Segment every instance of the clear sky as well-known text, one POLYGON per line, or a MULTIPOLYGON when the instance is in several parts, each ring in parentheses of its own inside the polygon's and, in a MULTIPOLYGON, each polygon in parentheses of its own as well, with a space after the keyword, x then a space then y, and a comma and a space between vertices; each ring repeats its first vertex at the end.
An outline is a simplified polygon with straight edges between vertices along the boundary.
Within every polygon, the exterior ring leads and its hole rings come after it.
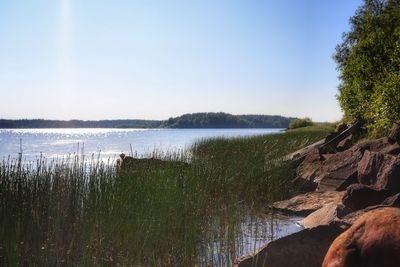
POLYGON ((332 59, 335 47, 341 40, 341 33, 349 29, 348 20, 362 0, 139 0, 0 0, 0 118, 91 119, 141 118, 150 119, 164 119, 185 113, 222 111, 237 114, 275 114, 300 117, 308 116, 318 121, 333 121, 341 118, 341 112, 335 97, 338 83, 336 67, 332 59))

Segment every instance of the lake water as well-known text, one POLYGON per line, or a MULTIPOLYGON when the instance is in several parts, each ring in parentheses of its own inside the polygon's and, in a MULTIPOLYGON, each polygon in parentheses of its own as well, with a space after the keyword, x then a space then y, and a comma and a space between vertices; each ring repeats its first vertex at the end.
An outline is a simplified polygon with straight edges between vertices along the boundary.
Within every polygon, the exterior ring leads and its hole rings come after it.
POLYGON ((28 161, 36 159, 41 153, 47 158, 62 157, 66 155, 76 153, 88 155, 100 153, 100 157, 105 159, 118 157, 119 153, 131 154, 131 150, 139 156, 151 155, 152 151, 165 151, 170 150, 175 151, 189 147, 195 142, 202 139, 217 137, 232 137, 249 136, 276 133, 281 129, 99 129, 4 129, 0 130, 0 159, 10 156, 17 157, 21 146, 23 153, 23 158, 28 161))
MULTIPOLYGON (((281 129, 2 129, 0 133, 0 160, 8 157, 17 158, 22 147, 23 157, 26 161, 36 160, 42 154, 47 158, 58 158, 77 153, 86 155, 97 154, 103 159, 115 159, 122 153, 131 154, 131 148, 139 156, 149 156, 154 151, 175 151, 188 148, 197 141, 208 138, 225 137, 231 138, 279 133, 281 129)), ((238 223, 241 233, 235 253, 236 257, 253 252, 269 241, 301 230, 301 227, 296 223, 302 218, 294 216, 289 216, 277 213, 263 216, 244 214, 238 223)), ((216 252, 224 239, 220 238, 214 245, 213 253, 207 250, 206 254, 211 255, 212 265, 224 266, 234 259, 226 259, 216 252)), ((204 266, 211 262, 203 262, 204 266)))

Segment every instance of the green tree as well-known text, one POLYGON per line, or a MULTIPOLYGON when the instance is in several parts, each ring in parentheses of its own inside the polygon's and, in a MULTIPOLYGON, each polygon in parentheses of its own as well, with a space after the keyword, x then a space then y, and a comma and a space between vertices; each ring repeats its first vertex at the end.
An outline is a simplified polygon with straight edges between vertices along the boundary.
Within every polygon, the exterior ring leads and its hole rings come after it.
POLYGON ((372 135, 379 135, 385 132, 393 121, 400 120, 400 0, 364 0, 364 2, 358 9, 350 21, 351 28, 349 32, 344 33, 342 43, 337 46, 334 58, 337 63, 341 81, 338 98, 346 120, 364 119, 372 135))
POLYGON ((312 126, 316 124, 309 118, 307 117, 302 119, 298 118, 292 120, 289 125, 289 129, 293 129, 305 127, 310 126, 312 126))

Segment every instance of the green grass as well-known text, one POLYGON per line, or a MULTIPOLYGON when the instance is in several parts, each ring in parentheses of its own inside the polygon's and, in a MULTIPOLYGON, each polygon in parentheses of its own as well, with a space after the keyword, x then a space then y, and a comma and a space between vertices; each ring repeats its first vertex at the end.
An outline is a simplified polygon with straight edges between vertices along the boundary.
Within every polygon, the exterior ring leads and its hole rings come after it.
MULTIPOLYGON (((21 164, 17 161, 5 160, 0 165, 0 265, 54 266, 65 265, 95 266, 99 265, 160 266, 189 266, 210 264, 214 266, 228 266, 240 253, 244 241, 243 232, 248 230, 243 225, 244 218, 261 219, 269 203, 289 196, 294 189, 291 184, 294 169, 291 163, 281 160, 285 155, 322 138, 332 129, 327 127, 310 127, 275 135, 228 139, 210 139, 196 143, 190 151, 162 154, 161 159, 171 161, 163 165, 146 161, 137 162, 132 171, 118 170, 114 164, 83 160, 77 156, 61 161, 47 161, 43 158, 34 164, 21 164), (183 160, 190 164, 180 164, 183 160)), ((254 235, 264 229, 255 229, 254 235)))

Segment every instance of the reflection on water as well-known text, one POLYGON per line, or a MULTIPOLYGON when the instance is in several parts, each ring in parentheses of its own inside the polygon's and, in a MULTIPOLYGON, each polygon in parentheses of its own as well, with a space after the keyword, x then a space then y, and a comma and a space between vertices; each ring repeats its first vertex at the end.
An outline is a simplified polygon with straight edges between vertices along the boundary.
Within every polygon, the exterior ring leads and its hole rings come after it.
POLYGON ((201 266, 232 266, 233 261, 241 256, 251 254, 262 248, 266 243, 299 231, 303 229, 298 223, 304 217, 290 216, 280 213, 270 213, 263 216, 259 214, 253 214, 246 212, 247 214, 241 214, 231 226, 236 229, 230 229, 225 225, 225 229, 221 232, 221 225, 214 225, 211 227, 207 237, 211 242, 206 245, 206 252, 201 254, 209 256, 202 259, 201 266))
POLYGON ((131 150, 139 155, 150 155, 154 150, 161 151, 175 151, 187 148, 197 140, 214 137, 230 137, 249 136, 274 133, 279 132, 280 129, 99 129, 12 129, 0 130, 0 159, 9 156, 16 157, 20 149, 20 140, 22 140, 22 147, 24 158, 29 161, 34 160, 41 154, 47 158, 61 157, 73 153, 90 155, 93 154, 100 154, 101 159, 106 159, 116 157, 122 152, 130 154, 131 150))

